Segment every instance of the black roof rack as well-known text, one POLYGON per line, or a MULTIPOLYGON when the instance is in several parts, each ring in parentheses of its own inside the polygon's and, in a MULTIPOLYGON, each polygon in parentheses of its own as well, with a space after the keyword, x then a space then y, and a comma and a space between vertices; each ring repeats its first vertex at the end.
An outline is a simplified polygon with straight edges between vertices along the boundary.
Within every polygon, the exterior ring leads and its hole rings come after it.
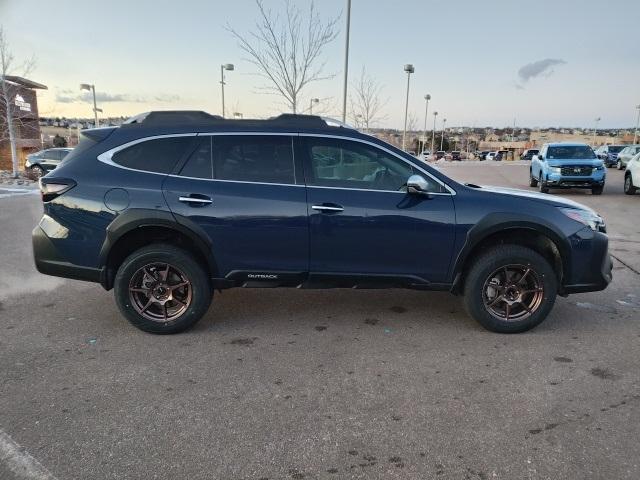
POLYGON ((228 119, 202 111, 186 111, 155 111, 143 113, 130 118, 123 123, 128 125, 139 124, 147 126, 186 125, 190 124, 205 125, 245 125, 289 127, 293 128, 300 127, 322 129, 340 127, 353 128, 336 120, 318 116, 294 114, 284 114, 264 120, 256 119, 228 119))

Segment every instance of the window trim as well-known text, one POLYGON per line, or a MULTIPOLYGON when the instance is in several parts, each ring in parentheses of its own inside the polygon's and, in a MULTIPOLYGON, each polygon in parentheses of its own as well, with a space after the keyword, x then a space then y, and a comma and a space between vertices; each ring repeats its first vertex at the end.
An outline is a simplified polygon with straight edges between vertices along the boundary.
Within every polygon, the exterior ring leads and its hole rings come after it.
MULTIPOLYGON (((237 180, 207 179, 155 172, 127 167, 115 163, 112 159, 114 154, 133 145, 151 140, 164 138, 177 137, 249 135, 266 136, 286 136, 295 137, 311 137, 339 139, 363 143, 379 149, 401 160, 444 187, 447 192, 429 192, 430 195, 456 196, 456 192, 453 188, 415 163, 408 160, 387 148, 376 143, 364 139, 342 135, 311 133, 287 132, 233 131, 235 132, 207 132, 171 134, 163 134, 139 138, 113 148, 98 155, 97 159, 101 162, 114 167, 137 172, 172 177, 193 179, 203 181, 239 183, 281 186, 287 186, 313 188, 323 188, 362 191, 394 193, 406 195, 406 192, 399 191, 377 190, 342 187, 331 187, 307 185, 305 179, 301 179, 304 183, 285 184, 237 180)), ((297 175, 295 151, 295 144, 292 144, 295 177, 294 181, 298 181, 297 175)))
POLYGON ((132 168, 121 165, 113 161, 113 156, 117 153, 125 149, 143 142, 159 139, 182 137, 194 137, 198 135, 195 133, 186 133, 184 134, 168 134, 143 137, 126 143, 113 148, 102 153, 97 156, 97 159, 101 162, 111 166, 137 172, 158 175, 167 176, 167 173, 157 172, 132 168))

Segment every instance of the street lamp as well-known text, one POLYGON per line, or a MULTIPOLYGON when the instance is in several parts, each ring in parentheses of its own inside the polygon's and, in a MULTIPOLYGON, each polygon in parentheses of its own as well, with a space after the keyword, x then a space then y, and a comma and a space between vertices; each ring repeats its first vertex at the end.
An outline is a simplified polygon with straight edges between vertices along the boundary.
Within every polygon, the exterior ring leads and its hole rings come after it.
POLYGON ((436 111, 433 113, 434 117, 434 124, 432 134, 431 151, 432 155, 434 155, 435 141, 436 120, 437 118, 438 112, 436 111))
POLYGON ((408 107, 409 96, 410 76, 415 70, 413 64, 407 64, 404 66, 404 70, 407 74, 407 80, 406 101, 405 106, 404 127, 402 145, 403 152, 406 150, 406 131, 407 127, 408 107))
POLYGON ((636 125, 634 133, 634 139, 633 143, 635 146, 637 139, 638 135, 638 131, 640 124, 640 104, 636 106, 637 111, 638 109, 638 114, 637 118, 636 125))
POLYGON ((224 89, 225 81, 224 72, 225 70, 230 71, 234 71, 234 65, 232 64, 222 64, 221 67, 221 87, 222 109, 222 116, 224 119, 225 115, 225 104, 224 89))
POLYGON ((424 123, 423 140, 423 144, 422 149, 424 152, 424 148, 426 143, 427 121, 428 109, 429 99, 430 101, 432 95, 428 94, 424 96, 424 98, 426 102, 425 112, 424 123))
POLYGON ((310 110, 310 115, 314 114, 312 113, 313 103, 318 104, 320 100, 317 98, 312 98, 310 101, 310 107, 309 112, 310 110))
POLYGON ((594 127, 592 143, 592 146, 595 146, 596 138, 597 127, 598 123, 601 119, 602 118, 598 117, 593 121, 595 122, 594 127))
POLYGON ((345 37, 345 54, 344 61, 343 84, 342 121, 344 124, 346 121, 347 89, 348 85, 348 71, 349 49, 350 27, 351 5, 351 0, 347 0, 346 30, 345 37))
POLYGON ((95 85, 91 84, 87 84, 83 83, 84 84, 80 84, 80 91, 84 90, 91 91, 93 95, 93 109, 95 121, 94 125, 97 129, 99 127, 98 112, 102 113, 102 109, 97 108, 96 101, 95 85))
POLYGON ((446 118, 444 118, 443 121, 443 128, 441 136, 440 150, 442 151, 443 149, 443 143, 444 135, 446 128, 446 118))

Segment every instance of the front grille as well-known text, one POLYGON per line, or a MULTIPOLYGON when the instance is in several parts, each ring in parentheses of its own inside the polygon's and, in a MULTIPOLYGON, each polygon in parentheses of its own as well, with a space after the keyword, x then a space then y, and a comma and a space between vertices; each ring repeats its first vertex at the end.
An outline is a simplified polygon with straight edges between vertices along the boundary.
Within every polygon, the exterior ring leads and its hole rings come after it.
POLYGON ((592 167, 588 166, 565 166, 561 168, 561 175, 566 176, 587 176, 591 175, 592 171, 592 167))

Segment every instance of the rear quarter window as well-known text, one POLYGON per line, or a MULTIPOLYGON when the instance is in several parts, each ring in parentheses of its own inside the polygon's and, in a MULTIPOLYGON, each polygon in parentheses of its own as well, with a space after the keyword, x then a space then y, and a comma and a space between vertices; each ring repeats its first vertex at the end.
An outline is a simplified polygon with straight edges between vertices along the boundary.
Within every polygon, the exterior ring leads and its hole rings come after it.
POLYGON ((185 153, 192 140, 192 136, 183 136, 181 137, 169 137, 146 140, 128 147, 113 154, 112 159, 113 162, 124 167, 144 171, 167 174, 171 172, 177 163, 185 153))

